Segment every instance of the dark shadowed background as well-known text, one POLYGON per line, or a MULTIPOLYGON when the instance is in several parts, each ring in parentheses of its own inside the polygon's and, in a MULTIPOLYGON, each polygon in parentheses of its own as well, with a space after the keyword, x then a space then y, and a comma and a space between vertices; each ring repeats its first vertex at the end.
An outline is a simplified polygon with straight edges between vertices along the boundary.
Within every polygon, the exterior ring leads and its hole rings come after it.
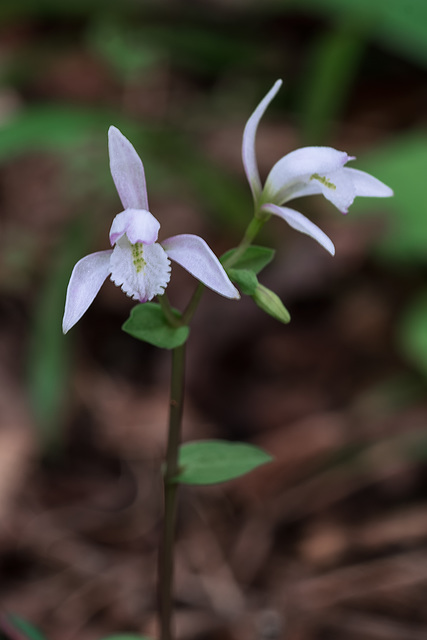
MULTIPOLYGON (((106 0, 2 0, 0 6, 0 615, 3 640, 22 638, 7 631, 11 613, 32 621, 51 640, 97 640, 118 631, 156 634, 156 568, 161 510, 160 464, 165 445, 170 354, 136 341, 120 330, 134 303, 108 281, 82 320, 64 338, 61 326, 66 287, 73 264, 89 252, 107 248, 110 223, 121 207, 108 168, 107 129, 113 123, 131 140, 144 162, 151 210, 161 223, 160 239, 184 232, 201 234, 218 255, 237 244, 253 210, 240 158, 242 130, 251 112, 279 76, 285 83, 260 124, 257 149, 262 176, 284 153, 303 145, 328 144, 358 157, 353 166, 371 172, 395 189, 395 198, 357 201, 346 218, 319 196, 298 201, 294 206, 317 222, 337 245, 335 258, 279 220, 270 222, 259 241, 277 249, 276 259, 263 273, 262 282, 277 292, 291 312, 292 324, 283 326, 261 312, 249 299, 231 303, 207 291, 193 323, 189 344, 184 438, 221 438, 251 441, 272 453, 276 461, 239 480, 213 488, 182 489, 177 548, 176 601, 179 637, 184 640, 424 640, 427 636, 427 383, 427 72, 427 6, 423 0, 178 1, 106 0)), ((168 291, 173 303, 182 308, 194 290, 195 281, 176 265, 168 291)))

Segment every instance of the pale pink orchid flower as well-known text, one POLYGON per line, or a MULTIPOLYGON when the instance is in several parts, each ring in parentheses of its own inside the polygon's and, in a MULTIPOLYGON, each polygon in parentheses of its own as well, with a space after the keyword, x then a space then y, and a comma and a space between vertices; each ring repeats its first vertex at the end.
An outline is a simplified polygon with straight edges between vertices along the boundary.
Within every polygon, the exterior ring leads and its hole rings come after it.
POLYGON ((108 133, 108 141, 111 173, 124 209, 113 220, 109 236, 112 249, 96 252, 81 259, 73 269, 67 291, 62 331, 66 334, 88 309, 108 276, 131 298, 143 303, 163 294, 170 279, 170 260, 175 261, 205 285, 223 296, 236 299, 240 297, 238 291, 231 282, 215 254, 200 236, 188 234, 174 236, 157 243, 160 224, 149 210, 143 164, 132 144, 116 127, 111 126, 108 133))
POLYGON ((278 80, 259 104, 249 119, 244 129, 242 149, 242 158, 245 171, 254 198, 256 218, 271 214, 278 216, 284 220, 293 228, 312 237, 334 256, 335 248, 330 238, 316 225, 301 213, 283 205, 289 201, 306 195, 321 194, 343 213, 347 213, 356 196, 375 197, 389 197, 393 195, 393 190, 366 172, 344 166, 356 157, 330 147, 307 147, 292 151, 277 161, 269 173, 263 187, 260 177, 255 152, 255 141, 257 128, 264 113, 282 85, 282 80, 278 80))

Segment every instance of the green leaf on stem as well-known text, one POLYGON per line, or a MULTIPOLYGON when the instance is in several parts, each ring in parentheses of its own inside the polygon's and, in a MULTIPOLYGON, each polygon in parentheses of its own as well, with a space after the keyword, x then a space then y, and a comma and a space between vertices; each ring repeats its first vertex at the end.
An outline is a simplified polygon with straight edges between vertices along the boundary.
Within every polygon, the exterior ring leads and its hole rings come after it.
MULTIPOLYGON (((147 302, 136 306, 132 309, 130 316, 122 326, 123 330, 135 338, 149 343, 160 348, 169 349, 173 349, 184 344, 188 337, 189 333, 189 327, 185 325, 173 327, 166 318, 159 304, 147 302)), ((173 314, 177 321, 181 318, 179 311, 173 310, 173 314)))
POLYGON ((34 640, 46 640, 46 637, 36 628, 31 624, 24 619, 19 616, 13 614, 4 617, 4 621, 0 626, 0 628, 6 627, 8 624, 12 628, 20 635, 16 636, 23 639, 34 640))
POLYGON ((273 259, 275 254, 275 250, 265 247, 253 245, 246 249, 242 255, 238 257, 236 261, 232 261, 232 258, 237 249, 230 250, 221 257, 221 261, 227 271, 227 263, 231 263, 231 267, 234 269, 247 269, 257 274, 269 264, 273 259))
POLYGON ((246 269, 234 268, 230 268, 227 273, 232 282, 236 284, 240 289, 243 294, 248 295, 253 295, 257 288, 258 284, 258 280, 256 275, 253 270, 246 269))
POLYGON ((179 463, 180 471, 174 480, 182 484, 201 485, 206 485, 220 483, 239 477, 272 460, 270 455, 256 446, 244 443, 237 443, 218 440, 209 440, 205 441, 193 442, 182 445, 179 452, 179 463))
POLYGON ((272 291, 263 285, 258 284, 256 291, 252 296, 258 307, 279 321, 286 324, 290 322, 291 317, 288 311, 278 296, 272 291))

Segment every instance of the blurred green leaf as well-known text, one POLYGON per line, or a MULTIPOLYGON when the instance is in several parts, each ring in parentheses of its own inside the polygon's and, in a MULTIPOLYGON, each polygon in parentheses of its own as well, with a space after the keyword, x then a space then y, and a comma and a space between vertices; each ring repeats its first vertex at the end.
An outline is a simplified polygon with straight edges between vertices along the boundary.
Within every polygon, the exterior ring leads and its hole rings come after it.
POLYGON ((7 621, 19 634, 19 638, 23 640, 25 639, 30 640, 46 640, 46 637, 36 628, 26 620, 14 614, 6 616, 7 621))
POLYGON ((166 20, 161 23, 152 23, 141 30, 138 37, 152 46, 161 47, 173 62, 175 66, 195 70, 212 71, 216 74, 224 70, 230 71, 230 67, 244 62, 248 64, 252 59, 255 63, 257 49, 244 32, 237 30, 228 33, 226 29, 218 29, 216 24, 211 21, 207 21, 202 13, 194 13, 196 8, 192 7, 191 15, 182 12, 178 21, 175 13, 173 24, 168 24, 166 20))
POLYGON ((242 476, 259 466, 271 461, 272 457, 264 451, 255 446, 243 443, 236 443, 217 440, 194 442, 185 444, 180 447, 179 458, 180 471, 174 480, 179 483, 195 485, 204 485, 220 483, 242 476))
POLYGON ((356 25, 373 39, 382 43, 393 51, 397 51, 418 62, 427 64, 427 3, 423 0, 286 0, 286 8, 294 10, 308 10, 316 12, 323 17, 327 15, 335 21, 345 19, 353 19, 356 25))
POLYGON ((50 149, 59 150, 77 146, 87 140, 89 136, 106 134, 108 127, 111 123, 111 114, 95 110, 71 108, 50 105, 29 108, 17 113, 15 117, 0 127, 0 160, 9 159, 12 154, 18 154, 31 149, 50 149))
MULTIPOLYGON (((131 311, 131 314, 127 321, 123 324, 122 329, 134 338, 147 342, 159 348, 173 349, 185 343, 189 334, 189 326, 184 326, 172 327, 165 318, 163 311, 159 304, 149 302, 135 306, 131 311)), ((173 312, 177 319, 181 318, 179 312, 174 310, 173 312)))
POLYGON ((427 261, 427 225, 425 224, 427 208, 425 193, 425 179, 424 172, 427 165, 427 135, 419 132, 401 138, 367 155, 358 163, 358 167, 370 173, 384 182, 394 190, 394 196, 386 199, 374 198, 357 198, 351 210, 351 215, 356 217, 357 212, 370 215, 375 212, 383 212, 384 229, 376 245, 376 253, 388 262, 421 264, 427 261))
POLYGON ((299 110, 304 141, 311 145, 319 144, 326 139, 330 128, 341 112, 348 97, 351 86, 358 70, 360 61, 365 47, 365 40, 355 26, 353 20, 347 20, 342 24, 336 25, 335 29, 322 34, 314 43, 306 64, 306 72, 301 74, 302 92, 299 110))
POLYGON ((83 253, 86 247, 86 235, 82 232, 82 223, 80 219, 66 229, 59 245, 57 255, 53 257, 35 309, 28 353, 28 384, 29 394, 43 448, 48 453, 52 453, 60 444, 62 435, 59 430, 59 416, 64 403, 70 369, 71 351, 71 338, 64 339, 61 328, 67 284, 76 259, 83 253))
POLYGON ((424 291, 415 298, 405 309, 398 323, 397 344, 402 354, 427 377, 427 291, 424 291))
POLYGON ((128 78, 131 80, 144 70, 154 67, 165 57, 165 51, 160 42, 145 37, 142 29, 136 29, 122 21, 105 16, 100 19, 97 17, 88 32, 87 37, 90 46, 96 53, 104 58, 115 70, 122 79, 128 78))

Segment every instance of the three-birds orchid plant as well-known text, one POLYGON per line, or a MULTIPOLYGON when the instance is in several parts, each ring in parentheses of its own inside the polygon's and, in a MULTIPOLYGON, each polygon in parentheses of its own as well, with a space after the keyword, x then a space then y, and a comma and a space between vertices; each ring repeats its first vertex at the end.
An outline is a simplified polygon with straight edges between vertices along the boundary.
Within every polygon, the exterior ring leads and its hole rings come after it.
POLYGON ((285 205, 291 200, 306 195, 321 194, 345 214, 356 196, 388 197, 392 195, 391 189, 367 173, 345 166, 353 157, 329 147, 306 147, 287 154, 274 165, 263 186, 259 174, 255 149, 256 131, 262 116, 281 86, 280 79, 262 100, 249 119, 244 130, 242 150, 243 163, 254 200, 254 213, 239 245, 224 256, 221 263, 202 238, 190 234, 178 235, 158 242, 159 223, 149 210, 143 164, 132 145, 114 126, 109 129, 109 149, 111 173, 124 208, 114 219, 110 231, 111 249, 94 253, 82 258, 75 266, 68 286, 62 330, 66 333, 85 313, 108 275, 128 296, 144 304, 136 305, 124 327, 133 336, 172 350, 172 375, 168 439, 164 469, 164 516, 163 541, 160 557, 160 614, 161 640, 170 640, 174 637, 172 623, 173 601, 173 547, 176 513, 177 487, 181 484, 210 484, 227 480, 247 472, 271 459, 268 454, 250 445, 212 441, 180 445, 184 390, 185 343, 188 336, 188 324, 198 304, 204 286, 199 285, 183 314, 171 309, 164 293, 170 278, 170 260, 177 262, 205 285, 228 299, 237 299, 241 296, 232 281, 240 287, 242 293, 252 296, 258 306, 285 323, 290 319, 278 296, 258 283, 257 275, 275 254, 271 249, 252 245, 258 232, 271 215, 279 216, 295 229, 312 237, 333 255, 335 250, 331 239, 307 217, 285 205), (151 324, 148 334, 143 325, 148 316, 151 324), (156 297, 160 304, 148 302, 156 297), (156 338, 152 338, 153 325, 156 338))

